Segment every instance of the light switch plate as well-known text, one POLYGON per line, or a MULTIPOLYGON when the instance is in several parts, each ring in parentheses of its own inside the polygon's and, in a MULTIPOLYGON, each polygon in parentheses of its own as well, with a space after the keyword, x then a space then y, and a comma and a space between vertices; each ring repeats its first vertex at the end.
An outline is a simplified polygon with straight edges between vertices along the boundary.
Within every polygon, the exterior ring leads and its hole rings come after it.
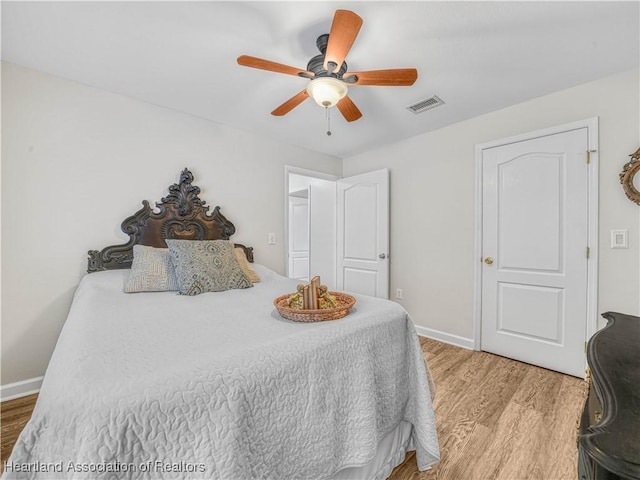
POLYGON ((628 230, 624 230, 611 230, 611 249, 628 249, 628 230))

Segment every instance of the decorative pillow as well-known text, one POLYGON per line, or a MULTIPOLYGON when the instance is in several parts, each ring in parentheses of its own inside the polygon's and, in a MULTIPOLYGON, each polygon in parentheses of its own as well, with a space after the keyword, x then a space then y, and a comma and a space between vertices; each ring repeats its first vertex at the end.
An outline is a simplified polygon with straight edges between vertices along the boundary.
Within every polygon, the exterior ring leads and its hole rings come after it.
POLYGON ((227 240, 171 240, 166 240, 177 276, 180 295, 196 295, 206 292, 212 292, 252 287, 252 283, 242 270, 234 253, 234 247, 232 242, 227 240))
POLYGON ((178 291, 178 281, 171 260, 171 256, 169 250, 165 248, 157 248, 141 245, 133 245, 133 260, 131 269, 129 275, 125 279, 123 289, 125 293, 164 291, 178 291))
POLYGON ((241 268, 247 277, 254 283, 260 282, 260 278, 256 272, 252 269, 244 251, 241 247, 235 247, 235 254, 241 268))

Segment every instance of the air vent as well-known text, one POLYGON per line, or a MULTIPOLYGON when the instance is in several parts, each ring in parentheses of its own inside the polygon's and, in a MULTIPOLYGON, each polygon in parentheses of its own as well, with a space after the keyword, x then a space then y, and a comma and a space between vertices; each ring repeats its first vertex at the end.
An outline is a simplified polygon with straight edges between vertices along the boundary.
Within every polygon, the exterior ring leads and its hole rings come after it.
POLYGON ((415 114, 421 113, 439 106, 444 104, 445 102, 438 97, 434 95, 434 96, 418 102, 414 104, 407 107, 407 109, 411 111, 415 114))

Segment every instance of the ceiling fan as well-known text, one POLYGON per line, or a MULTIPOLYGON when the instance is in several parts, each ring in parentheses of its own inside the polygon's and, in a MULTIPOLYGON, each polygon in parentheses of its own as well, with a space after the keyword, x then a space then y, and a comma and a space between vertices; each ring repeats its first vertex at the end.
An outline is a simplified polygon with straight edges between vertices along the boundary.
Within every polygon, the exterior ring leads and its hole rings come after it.
POLYGON ((336 10, 329 34, 319 35, 316 44, 321 53, 310 59, 305 70, 251 56, 243 55, 236 59, 239 65, 292 75, 310 79, 306 88, 272 111, 272 115, 283 116, 311 96, 317 104, 326 108, 336 106, 348 123, 358 119, 363 115, 347 94, 349 86, 411 86, 417 78, 417 70, 413 68, 378 70, 358 72, 350 72, 344 59, 352 46, 364 20, 353 12, 346 10, 336 10))

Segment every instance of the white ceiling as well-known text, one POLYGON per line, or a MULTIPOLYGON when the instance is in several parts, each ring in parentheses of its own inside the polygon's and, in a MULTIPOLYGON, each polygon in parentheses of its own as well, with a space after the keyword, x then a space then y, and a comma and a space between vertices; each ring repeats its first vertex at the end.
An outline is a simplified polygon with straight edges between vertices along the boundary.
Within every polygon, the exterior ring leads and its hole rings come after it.
POLYGON ((369 149, 624 70, 640 66, 640 2, 630 2, 266 2, 2 2, 2 59, 10 62, 317 151, 344 158, 369 149), (271 110, 303 89, 306 79, 238 66, 235 59, 243 53, 301 68, 318 52, 314 43, 319 34, 328 33, 335 9, 354 10, 365 22, 347 58, 350 71, 408 67, 417 67, 419 78, 412 87, 351 87, 348 93, 364 115, 359 121, 348 123, 332 108, 332 136, 327 137, 325 112, 310 99, 283 117, 270 116, 271 110), (417 116, 404 107, 436 94, 447 104, 417 116))

